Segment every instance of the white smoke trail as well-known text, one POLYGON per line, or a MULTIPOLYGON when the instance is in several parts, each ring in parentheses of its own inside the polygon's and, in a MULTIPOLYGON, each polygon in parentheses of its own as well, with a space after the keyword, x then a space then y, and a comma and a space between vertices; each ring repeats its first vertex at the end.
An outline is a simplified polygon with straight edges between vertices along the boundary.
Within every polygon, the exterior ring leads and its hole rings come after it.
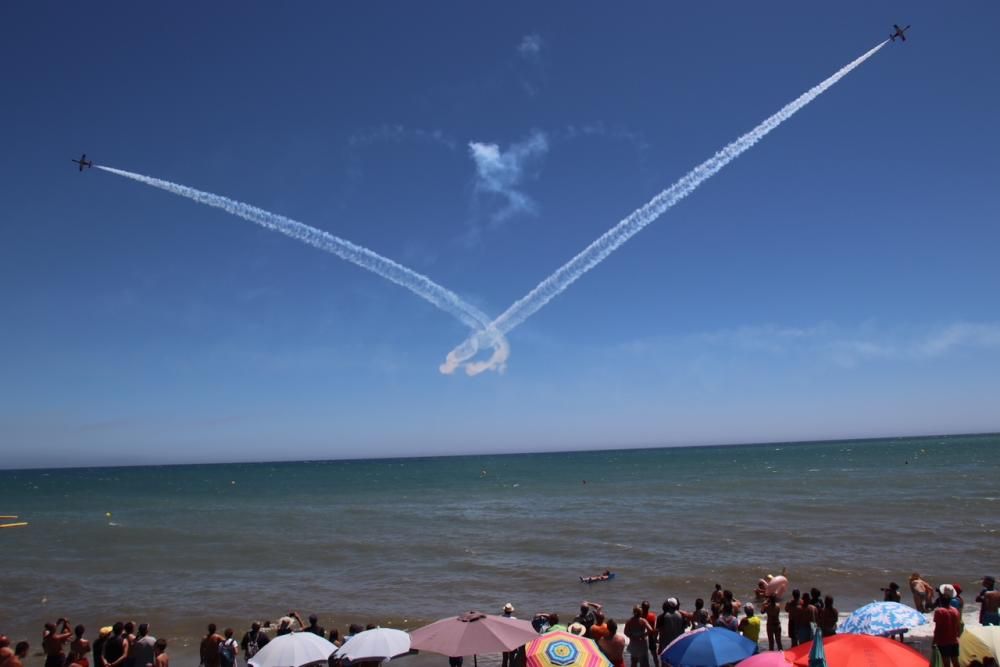
POLYGON ((471 375, 499 368, 490 362, 468 362, 482 346, 492 344, 493 337, 504 335, 519 325, 565 290, 585 273, 596 266, 619 247, 716 173, 882 48, 888 40, 876 46, 785 106, 779 111, 696 167, 672 185, 610 229, 512 305, 485 329, 477 332, 449 353, 440 370, 448 375, 461 365, 471 375))
MULTIPOLYGON (((98 169, 134 180, 227 212, 271 230, 276 231, 330 253, 372 272, 405 288, 456 318, 477 332, 491 323, 488 316, 466 302, 453 292, 436 283, 429 278, 361 246, 305 224, 242 202, 167 181, 106 166, 94 165, 98 169)), ((509 346, 502 336, 490 338, 489 344, 494 348, 489 364, 502 368, 509 354, 509 346)))

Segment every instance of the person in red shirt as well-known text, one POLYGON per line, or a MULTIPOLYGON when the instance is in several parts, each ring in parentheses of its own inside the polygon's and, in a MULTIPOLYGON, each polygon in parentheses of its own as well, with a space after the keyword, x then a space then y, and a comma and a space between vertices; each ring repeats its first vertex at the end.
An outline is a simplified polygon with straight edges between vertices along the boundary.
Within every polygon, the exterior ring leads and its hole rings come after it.
MULTIPOLYGON (((657 649, 657 635, 655 631, 650 631, 647 637, 648 646, 651 654, 651 662, 654 667, 660 667, 657 649)), ((656 629, 657 617, 655 612, 650 611, 650 602, 647 600, 642 600, 640 607, 647 621, 652 629, 656 629)))
MULTIPOLYGON (((933 615, 934 625, 933 643, 937 648, 942 658, 945 667, 959 667, 959 637, 961 621, 959 610, 949 604, 936 608, 933 615)), ((950 584, 943 584, 939 590, 941 596, 949 600, 955 597, 955 590, 950 584)))

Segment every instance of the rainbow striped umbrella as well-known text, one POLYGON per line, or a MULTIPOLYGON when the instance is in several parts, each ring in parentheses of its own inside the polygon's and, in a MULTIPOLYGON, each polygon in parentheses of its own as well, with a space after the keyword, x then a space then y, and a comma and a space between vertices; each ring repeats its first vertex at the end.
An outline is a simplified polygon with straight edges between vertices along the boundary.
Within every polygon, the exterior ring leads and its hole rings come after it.
POLYGON ((611 667, 610 663, 597 646, 593 640, 562 631, 553 631, 540 636, 526 645, 526 667, 611 667))

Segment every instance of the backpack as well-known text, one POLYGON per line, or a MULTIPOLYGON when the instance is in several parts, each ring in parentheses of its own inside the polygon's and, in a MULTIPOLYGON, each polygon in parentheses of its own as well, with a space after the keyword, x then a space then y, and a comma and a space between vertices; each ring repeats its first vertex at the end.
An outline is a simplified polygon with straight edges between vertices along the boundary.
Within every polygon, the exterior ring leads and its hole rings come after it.
POLYGON ((258 641, 259 637, 259 631, 255 633, 252 632, 247 634, 247 638, 246 653, 247 659, 252 658, 260 649, 258 641))
POLYGON ((236 663, 236 654, 234 648, 236 644, 232 638, 229 638, 219 645, 220 661, 221 667, 235 667, 236 663))

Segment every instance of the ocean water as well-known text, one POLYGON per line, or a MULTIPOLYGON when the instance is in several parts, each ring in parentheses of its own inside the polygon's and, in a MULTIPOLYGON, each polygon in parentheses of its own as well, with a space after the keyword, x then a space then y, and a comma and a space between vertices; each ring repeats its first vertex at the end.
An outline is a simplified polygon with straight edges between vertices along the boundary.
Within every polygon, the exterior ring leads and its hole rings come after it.
POLYGON ((0 633, 38 642, 42 622, 63 615, 94 628, 117 619, 149 620, 158 633, 189 647, 208 620, 242 629, 253 619, 275 619, 291 609, 320 614, 323 625, 345 629, 351 621, 409 627, 474 608, 494 613, 511 601, 522 618, 546 609, 571 617, 582 599, 600 600, 612 616, 625 617, 635 602, 649 598, 656 609, 667 595, 679 596, 686 607, 718 582, 744 599, 761 576, 787 568, 792 587, 817 587, 835 596, 841 611, 875 599, 891 579, 905 588, 909 573, 916 570, 933 583, 958 582, 970 593, 984 574, 1000 572, 1000 435, 981 435, 861 441, 412 459, 12 471, 0 471, 0 514, 19 514, 31 526, 0 531, 0 633), (608 569, 618 574, 613 581, 586 586, 577 577, 608 569))

